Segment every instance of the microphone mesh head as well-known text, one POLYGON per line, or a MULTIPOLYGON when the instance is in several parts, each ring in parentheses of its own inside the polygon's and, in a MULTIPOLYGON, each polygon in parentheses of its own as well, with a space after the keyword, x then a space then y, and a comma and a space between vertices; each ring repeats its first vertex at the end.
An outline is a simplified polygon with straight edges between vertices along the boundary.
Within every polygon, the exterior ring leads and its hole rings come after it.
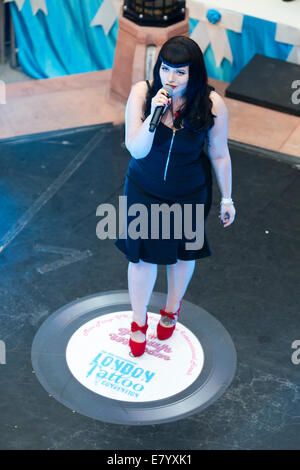
POLYGON ((167 91, 170 96, 174 95, 173 94, 173 88, 171 86, 167 85, 166 85, 162 88, 167 91))

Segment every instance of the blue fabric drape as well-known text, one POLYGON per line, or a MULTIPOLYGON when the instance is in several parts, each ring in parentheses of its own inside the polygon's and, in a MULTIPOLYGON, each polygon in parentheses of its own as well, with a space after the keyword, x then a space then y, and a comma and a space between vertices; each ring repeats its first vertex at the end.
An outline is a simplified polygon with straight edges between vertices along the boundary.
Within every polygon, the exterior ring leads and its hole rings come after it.
POLYGON ((22 10, 20 12, 15 2, 9 3, 12 14, 15 29, 19 63, 23 71, 31 77, 39 79, 56 77, 71 74, 81 73, 105 69, 113 67, 113 60, 118 31, 118 17, 107 36, 104 32, 102 26, 89 26, 100 6, 103 0, 47 0, 48 15, 44 14, 40 9, 34 17, 29 0, 25 0, 22 10))
MULTIPOLYGON (((227 82, 231 82, 247 64, 255 54, 259 54, 278 59, 285 60, 293 46, 275 41, 276 27, 276 23, 271 22, 245 15, 244 16, 242 32, 238 33, 230 30, 226 30, 231 48, 233 59, 232 65, 225 57, 218 68, 216 65, 214 55, 211 45, 208 46, 204 55, 205 62, 207 69, 208 77, 227 82)), ((191 18, 189 21, 191 34, 199 21, 191 18)))
MULTIPOLYGON (((56 77, 71 74, 81 73, 112 68, 116 43, 117 39, 119 22, 117 18, 108 35, 104 33, 102 26, 89 27, 91 22, 96 14, 103 0, 47 0, 48 15, 44 14, 40 9, 34 17, 29 0, 25 0, 22 10, 18 10, 17 6, 14 2, 10 3, 15 29, 19 60, 22 70, 31 77, 39 79, 56 77)), ((213 51, 210 45, 205 52, 204 57, 209 77, 214 78, 228 82, 232 81, 256 53, 279 59, 285 60, 293 46, 275 41, 276 24, 245 15, 241 34, 226 30, 233 55, 233 66, 227 59, 223 59, 220 67, 216 67, 213 51)), ((198 20, 189 18, 190 35, 197 24, 198 20)))

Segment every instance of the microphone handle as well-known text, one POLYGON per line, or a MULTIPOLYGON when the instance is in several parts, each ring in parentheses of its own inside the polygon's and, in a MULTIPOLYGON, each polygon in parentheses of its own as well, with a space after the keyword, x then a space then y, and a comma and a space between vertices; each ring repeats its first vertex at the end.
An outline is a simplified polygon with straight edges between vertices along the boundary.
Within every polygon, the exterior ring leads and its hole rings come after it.
POLYGON ((165 106, 161 105, 155 108, 151 121, 149 127, 149 131, 153 133, 156 128, 160 119, 160 118, 164 112, 164 110, 165 106))

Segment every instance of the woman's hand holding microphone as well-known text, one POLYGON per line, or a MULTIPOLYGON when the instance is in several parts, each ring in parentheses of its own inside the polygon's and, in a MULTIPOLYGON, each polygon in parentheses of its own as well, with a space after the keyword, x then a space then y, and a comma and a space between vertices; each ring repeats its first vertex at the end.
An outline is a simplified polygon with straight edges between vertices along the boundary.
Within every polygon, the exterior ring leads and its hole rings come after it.
POLYGON ((164 113, 167 108, 166 108, 171 102, 171 97, 168 97, 168 92, 163 88, 162 87, 152 99, 151 102, 151 114, 152 116, 154 112, 156 107, 159 106, 166 106, 164 110, 164 113))

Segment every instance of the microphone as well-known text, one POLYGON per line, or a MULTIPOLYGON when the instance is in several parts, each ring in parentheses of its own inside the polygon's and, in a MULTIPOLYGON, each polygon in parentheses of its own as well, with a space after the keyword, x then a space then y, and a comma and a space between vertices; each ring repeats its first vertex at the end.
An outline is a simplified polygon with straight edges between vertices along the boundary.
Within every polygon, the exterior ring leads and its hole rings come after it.
MULTIPOLYGON (((160 105, 155 108, 149 127, 149 131, 152 132, 154 132, 158 124, 161 117, 164 112, 167 105, 160 105)), ((172 96, 173 92, 172 86, 166 85, 162 88, 168 93, 168 97, 172 96)))

